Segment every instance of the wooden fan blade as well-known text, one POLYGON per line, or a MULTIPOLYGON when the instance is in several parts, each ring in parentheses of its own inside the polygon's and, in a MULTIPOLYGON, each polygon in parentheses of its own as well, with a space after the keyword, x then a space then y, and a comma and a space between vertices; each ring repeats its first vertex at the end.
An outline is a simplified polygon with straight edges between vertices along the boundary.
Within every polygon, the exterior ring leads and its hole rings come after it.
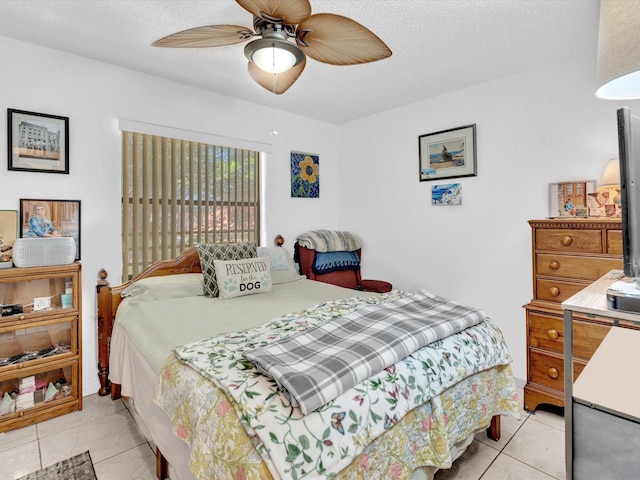
POLYGON ((189 48, 194 48, 213 47, 229 45, 243 42, 252 37, 253 32, 246 27, 234 25, 209 25, 190 29, 175 33, 162 38, 153 43, 152 45, 158 47, 189 48))
POLYGON ((392 52, 382 40, 364 26, 346 17, 333 14, 322 13, 311 16, 297 26, 297 42, 302 48, 305 54, 318 61, 334 65, 351 65, 372 62, 392 56, 392 52))
POLYGON ((261 17, 262 12, 273 18, 285 18, 284 24, 294 25, 298 24, 309 17, 311 14, 311 6, 308 0, 235 0, 239 5, 257 17, 261 17))
POLYGON ((296 81, 306 66, 306 58, 300 64, 283 73, 275 74, 275 79, 273 74, 266 72, 250 61, 248 64, 248 70, 250 75, 254 81, 264 88, 278 95, 283 93, 289 89, 296 81))

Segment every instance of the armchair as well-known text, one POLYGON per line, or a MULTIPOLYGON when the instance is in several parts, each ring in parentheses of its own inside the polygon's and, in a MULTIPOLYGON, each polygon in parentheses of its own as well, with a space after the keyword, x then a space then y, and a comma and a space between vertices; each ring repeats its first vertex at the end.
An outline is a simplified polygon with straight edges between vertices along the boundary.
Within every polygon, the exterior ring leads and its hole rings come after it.
POLYGON ((379 280, 362 279, 360 269, 361 249, 359 240, 355 235, 344 232, 315 231, 299 236, 295 246, 295 259, 299 264, 301 274, 306 275, 308 279, 332 284, 346 288, 372 292, 383 293, 391 291, 393 286, 388 282, 379 280), (346 247, 338 242, 318 242, 318 238, 322 238, 323 234, 349 235, 353 240, 350 247, 346 247), (343 248, 351 248, 355 246, 359 247, 353 250, 337 250, 343 248), (329 261, 330 266, 326 267, 329 261))

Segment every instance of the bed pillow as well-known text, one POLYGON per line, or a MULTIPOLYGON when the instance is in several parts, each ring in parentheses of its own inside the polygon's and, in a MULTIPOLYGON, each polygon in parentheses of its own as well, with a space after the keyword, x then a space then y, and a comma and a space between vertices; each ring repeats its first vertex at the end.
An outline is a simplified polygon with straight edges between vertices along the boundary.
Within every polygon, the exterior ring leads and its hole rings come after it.
POLYGON ((239 242, 237 243, 211 244, 198 244, 198 252, 202 271, 204 278, 204 289, 205 295, 216 298, 219 294, 214 261, 217 260, 239 260, 257 257, 257 248, 255 242, 239 242))
POLYGON ((240 260, 233 260, 229 261, 219 260, 214 260, 219 293, 220 298, 228 299, 253 294, 266 293, 272 291, 272 284, 270 272, 270 261, 269 257, 262 257, 240 260))
POLYGON ((258 247, 258 257, 269 257, 271 264, 271 276, 272 284, 274 285, 286 283, 305 278, 305 276, 299 274, 292 257, 285 247, 258 247), (283 259, 286 265, 284 269, 278 268, 274 267, 274 260, 280 268, 283 259))
POLYGON ((339 251, 337 252, 325 252, 327 253, 316 252, 315 258, 312 267, 313 272, 317 274, 324 274, 336 271, 353 270, 358 270, 360 267, 360 259, 355 251, 339 251))
POLYGON ((204 295, 204 283, 202 273, 189 273, 187 274, 182 274, 158 276, 150 277, 139 280, 125 288, 121 293, 121 297, 129 297, 133 300, 140 301, 148 301, 204 295))

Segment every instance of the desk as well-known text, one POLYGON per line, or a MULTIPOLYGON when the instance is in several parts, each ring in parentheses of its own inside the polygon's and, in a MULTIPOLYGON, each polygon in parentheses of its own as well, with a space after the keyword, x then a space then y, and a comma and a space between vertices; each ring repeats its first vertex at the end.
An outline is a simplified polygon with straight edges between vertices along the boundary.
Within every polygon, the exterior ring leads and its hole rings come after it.
POLYGON ((563 302, 565 338, 565 412, 566 460, 567 480, 597 479, 623 479, 636 478, 640 467, 640 389, 636 376, 637 368, 631 369, 633 365, 640 366, 640 332, 636 329, 640 321, 640 314, 607 309, 606 289, 622 275, 620 271, 612 271, 589 286, 563 302), (605 317, 613 320, 613 326, 576 381, 572 382, 573 376, 573 313, 580 313, 595 317, 605 317))

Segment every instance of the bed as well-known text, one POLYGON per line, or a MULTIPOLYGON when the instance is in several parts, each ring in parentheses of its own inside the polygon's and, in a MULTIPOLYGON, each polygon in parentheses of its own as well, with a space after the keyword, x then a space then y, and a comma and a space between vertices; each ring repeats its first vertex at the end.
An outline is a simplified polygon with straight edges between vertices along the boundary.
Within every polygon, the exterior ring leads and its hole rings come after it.
MULTIPOLYGON (((359 292, 299 277, 289 255, 287 267, 272 271, 272 290, 268 293, 225 299, 202 296, 203 270, 197 248, 192 247, 173 260, 157 262, 131 281, 119 286, 110 286, 104 271, 98 283, 98 364, 101 387, 99 394, 127 400, 145 435, 157 445, 157 477, 184 480, 219 478, 250 479, 289 478, 354 478, 432 479, 437 469, 448 468, 482 430, 497 441, 500 434, 499 415, 521 416, 520 400, 511 375, 510 358, 501 334, 489 319, 417 350, 417 355, 398 362, 338 393, 327 404, 304 415, 282 388, 242 355, 256 346, 276 345, 324 325, 377 305, 387 306, 415 295, 395 290, 386 294, 359 292), (422 381, 421 373, 439 381, 422 381)), ((274 255, 276 248, 262 251, 262 257, 274 255)))

